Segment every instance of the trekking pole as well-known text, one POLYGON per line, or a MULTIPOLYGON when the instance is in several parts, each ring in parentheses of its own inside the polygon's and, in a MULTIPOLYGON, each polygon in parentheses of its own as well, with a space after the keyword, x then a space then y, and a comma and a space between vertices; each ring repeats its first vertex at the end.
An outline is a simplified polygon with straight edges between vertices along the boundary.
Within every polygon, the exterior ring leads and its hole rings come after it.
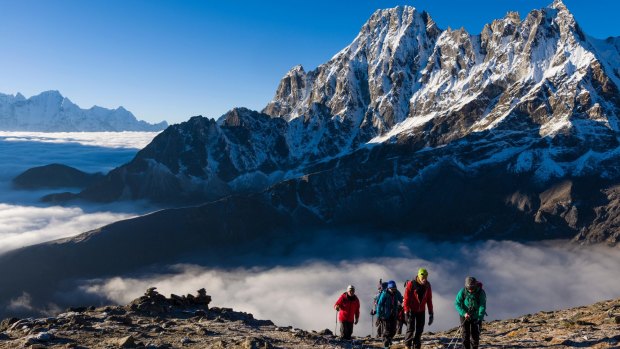
POLYGON ((453 337, 448 346, 448 349, 450 349, 454 342, 454 344, 455 349, 458 342, 457 339, 461 333, 462 329, 462 324, 461 324, 455 336, 453 337))
POLYGON ((372 308, 371 311, 371 337, 374 337, 374 316, 372 308))
POLYGON ((338 315, 338 311, 336 311, 336 317, 335 326, 334 335, 336 335, 337 331, 338 315))

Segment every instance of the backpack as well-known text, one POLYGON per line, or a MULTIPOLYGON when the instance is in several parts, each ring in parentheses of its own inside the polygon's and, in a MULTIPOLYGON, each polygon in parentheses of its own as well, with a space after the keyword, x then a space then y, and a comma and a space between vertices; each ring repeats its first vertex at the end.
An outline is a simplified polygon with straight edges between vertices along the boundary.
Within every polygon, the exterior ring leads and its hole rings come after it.
POLYGON ((373 307, 370 314, 371 316, 376 314, 377 312, 377 308, 379 299, 384 291, 386 291, 387 287, 387 283, 382 281, 380 278, 378 286, 378 291, 375 295, 373 299, 373 307))

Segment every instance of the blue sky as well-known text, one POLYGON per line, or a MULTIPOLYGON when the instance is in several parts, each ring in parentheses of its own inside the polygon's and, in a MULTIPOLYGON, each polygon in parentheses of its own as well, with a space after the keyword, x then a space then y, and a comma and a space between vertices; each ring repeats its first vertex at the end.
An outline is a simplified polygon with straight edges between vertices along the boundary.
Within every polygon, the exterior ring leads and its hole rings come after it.
MULTIPOLYGON (((74 0, 0 0, 0 92, 12 94, 20 92, 28 97, 46 90, 57 90, 85 109, 95 105, 111 108, 123 106, 140 118, 151 122, 165 120, 175 124, 198 114, 216 118, 233 107, 242 106, 261 110, 271 98, 281 77, 293 66, 301 63, 309 71, 329 59, 353 40, 361 26, 376 9, 406 4, 428 12, 442 29, 464 27, 472 34, 478 34, 485 23, 504 16, 507 11, 518 11, 522 17, 531 10, 549 5, 553 0, 501 0, 439 1, 435 0, 395 1, 382 0, 372 1, 272 1, 74 0)), ((586 33, 595 37, 620 36, 620 27, 616 24, 620 0, 564 0, 586 33)))

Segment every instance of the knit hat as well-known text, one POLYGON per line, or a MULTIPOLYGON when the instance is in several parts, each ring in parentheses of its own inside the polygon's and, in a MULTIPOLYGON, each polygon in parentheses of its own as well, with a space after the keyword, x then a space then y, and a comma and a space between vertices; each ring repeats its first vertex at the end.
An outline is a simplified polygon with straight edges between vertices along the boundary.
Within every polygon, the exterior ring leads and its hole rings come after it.
POLYGON ((418 272, 418 276, 428 276, 428 272, 427 269, 423 268, 419 268, 418 272))
POLYGON ((477 281, 474 277, 468 276, 465 280, 465 287, 468 288, 476 287, 477 285, 477 281))
POLYGON ((396 288, 396 284, 395 281, 391 280, 389 281, 388 282, 387 287, 390 288, 396 288))

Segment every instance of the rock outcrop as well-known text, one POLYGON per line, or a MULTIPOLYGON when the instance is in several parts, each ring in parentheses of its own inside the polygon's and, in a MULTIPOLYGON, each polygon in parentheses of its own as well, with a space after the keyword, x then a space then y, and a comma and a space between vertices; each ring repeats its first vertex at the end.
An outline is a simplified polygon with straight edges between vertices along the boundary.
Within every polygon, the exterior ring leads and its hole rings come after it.
MULTIPOLYGON (((340 341, 328 328, 319 332, 290 327, 281 327, 268 320, 256 320, 253 315, 228 308, 209 307, 210 298, 203 289, 198 291, 198 295, 164 297, 151 288, 144 295, 125 306, 109 306, 73 308, 54 316, 45 318, 5 319, 0 324, 0 348, 101 348, 146 348, 153 349, 176 348, 228 348, 232 349, 275 348, 382 348, 381 340, 369 337, 354 337, 354 341, 340 341)), ((559 311, 544 311, 534 314, 528 314, 516 319, 500 320, 484 323, 481 344, 492 343, 494 347, 509 348, 617 348, 620 344, 620 299, 559 311)), ((423 344, 425 348, 444 348, 455 344, 458 332, 456 328, 443 332, 423 334, 423 344)), ((404 348, 402 335, 398 335, 391 349, 404 348)))
POLYGON ((51 164, 32 168, 25 171, 14 178, 12 182, 14 186, 19 189, 59 188, 67 187, 84 188, 103 177, 103 173, 86 173, 72 167, 61 164, 51 164))

